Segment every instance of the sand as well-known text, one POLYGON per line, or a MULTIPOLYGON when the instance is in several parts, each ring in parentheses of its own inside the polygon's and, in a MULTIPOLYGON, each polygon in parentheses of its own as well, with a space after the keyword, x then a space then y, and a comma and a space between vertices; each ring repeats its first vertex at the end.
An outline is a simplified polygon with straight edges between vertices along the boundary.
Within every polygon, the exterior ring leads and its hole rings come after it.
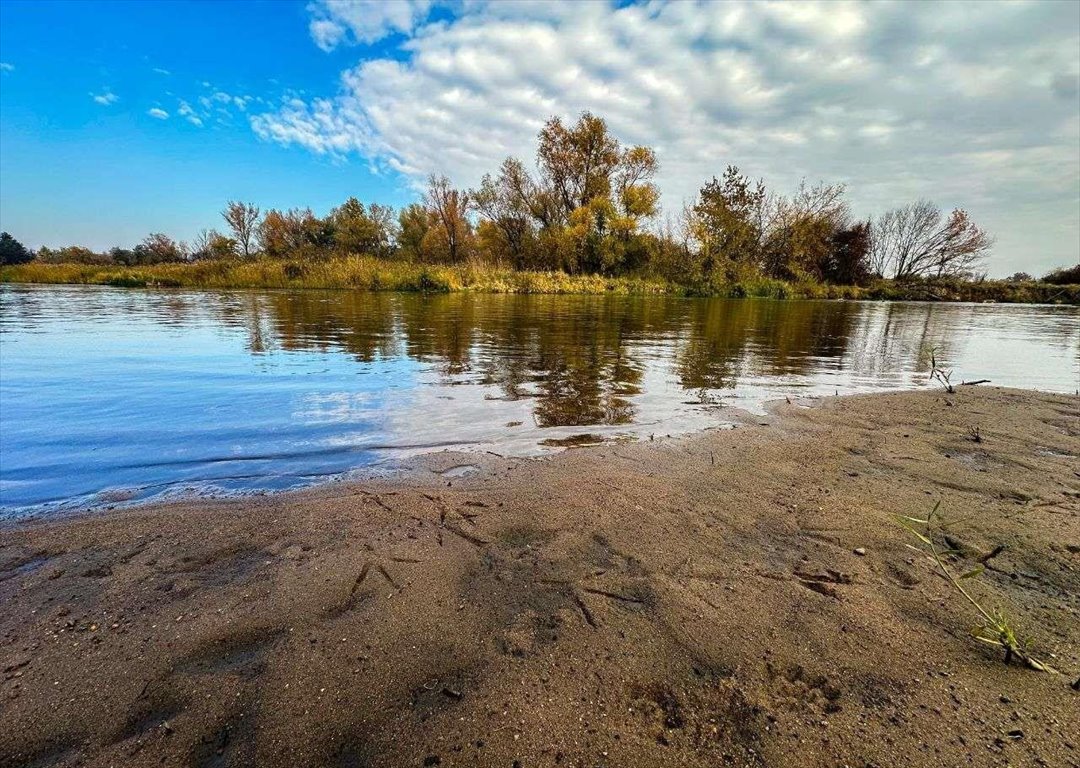
POLYGON ((778 404, 766 418, 745 418, 738 428, 673 439, 572 449, 546 459, 516 460, 476 454, 434 454, 396 476, 275 496, 153 505, 0 527, 0 765, 122 766, 819 766, 1080 766, 1080 592, 1080 399, 979 386, 948 395, 933 390, 778 404), (986 558, 986 572, 967 583, 981 600, 1006 612, 1037 655, 1061 674, 1030 671, 968 636, 977 616, 919 552, 894 515, 923 516, 938 499, 951 520, 958 572, 986 558), (439 472, 462 464, 478 465, 475 473, 439 472))

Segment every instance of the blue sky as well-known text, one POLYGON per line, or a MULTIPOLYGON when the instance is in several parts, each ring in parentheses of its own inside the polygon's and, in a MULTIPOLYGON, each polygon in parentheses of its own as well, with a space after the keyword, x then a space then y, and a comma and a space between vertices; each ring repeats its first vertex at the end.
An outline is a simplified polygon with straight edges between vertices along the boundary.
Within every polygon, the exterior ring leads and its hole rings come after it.
POLYGON ((0 75, 0 224, 29 245, 83 243, 96 247, 135 243, 151 231, 164 231, 185 239, 203 227, 220 226, 217 212, 227 198, 251 199, 267 207, 308 205, 323 212, 351 195, 400 205, 414 195, 401 178, 374 175, 362 159, 331 158, 261 140, 250 128, 249 114, 269 109, 287 95, 325 89, 351 61, 351 52, 323 52, 311 40, 305 3, 274 2, 182 3, 0 2, 0 61, 9 66, 0 75), (198 126, 181 115, 182 102, 190 105, 198 126), (169 116, 161 120, 148 112, 160 108, 169 116))
POLYGON ((273 2, 0 2, 0 226, 31 246, 82 243, 96 248, 133 244, 153 230, 187 239, 203 227, 221 226, 217 213, 225 199, 240 198, 267 207, 309 206, 321 215, 349 196, 396 205, 411 201, 428 173, 445 172, 461 186, 472 186, 508 154, 532 160, 536 130, 552 113, 572 117, 587 108, 603 116, 620 139, 657 149, 664 211, 676 212, 708 178, 732 162, 778 191, 791 192, 802 179, 846 183, 853 214, 862 218, 925 197, 946 208, 963 207, 997 238, 990 273, 1034 272, 1080 261, 1080 3, 784 3, 604 2, 574 3, 420 0, 273 2))

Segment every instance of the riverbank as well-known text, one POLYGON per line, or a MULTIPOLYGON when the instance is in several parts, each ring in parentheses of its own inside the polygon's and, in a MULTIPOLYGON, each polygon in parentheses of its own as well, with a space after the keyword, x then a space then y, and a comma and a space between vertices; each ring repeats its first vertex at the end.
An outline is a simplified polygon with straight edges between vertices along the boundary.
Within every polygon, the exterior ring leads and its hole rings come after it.
POLYGON ((1061 286, 1035 282, 1013 283, 1002 281, 967 282, 955 280, 908 281, 877 280, 864 287, 756 278, 737 282, 688 286, 650 277, 604 277, 596 275, 570 275, 560 272, 529 272, 478 265, 440 266, 359 256, 310 261, 294 261, 282 259, 224 260, 139 266, 31 263, 0 268, 0 283, 93 284, 114 286, 217 289, 242 288, 338 289, 417 292, 457 292, 536 294, 690 295, 732 297, 904 300, 1080 304, 1080 286, 1061 286))
POLYGON ((0 765, 697 766, 1080 765, 1080 694, 1068 685, 1080 674, 1080 407, 1077 397, 964 386, 953 396, 929 391, 778 404, 770 418, 748 418, 738 428, 681 438, 571 450, 544 460, 508 460, 486 454, 430 455, 405 475, 272 497, 152 506, 0 528, 0 765), (976 618, 920 554, 894 515, 924 516, 938 498, 957 525, 952 534, 959 570, 983 558, 987 569, 969 588, 1009 616, 1036 654, 1064 673, 1046 674, 1003 664, 999 653, 967 636, 976 618), (478 465, 474 474, 445 471, 464 462, 478 465))

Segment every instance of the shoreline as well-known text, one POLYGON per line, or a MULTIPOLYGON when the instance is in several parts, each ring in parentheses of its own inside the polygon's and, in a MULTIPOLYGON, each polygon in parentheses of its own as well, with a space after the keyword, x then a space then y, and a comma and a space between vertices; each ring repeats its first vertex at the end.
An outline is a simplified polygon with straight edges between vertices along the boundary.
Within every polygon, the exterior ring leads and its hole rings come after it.
POLYGON ((810 408, 778 401, 768 417, 738 426, 649 442, 606 444, 527 460, 480 454, 428 454, 416 463, 434 469, 256 497, 171 502, 0 525, 0 765, 485 765, 557 766, 838 765, 917 765, 1080 764, 1078 693, 1068 686, 1080 673, 1080 407, 1077 396, 966 386, 952 396, 929 390, 827 398, 810 408), (919 555, 894 515, 924 515, 939 498, 951 519, 970 518, 954 532, 959 568, 1003 546, 971 588, 992 606, 1001 607, 1061 676, 1027 671, 966 635, 975 617, 919 555), (481 472, 449 478, 438 473, 463 457, 481 472))
POLYGON ((976 283, 952 279, 874 280, 864 286, 838 285, 814 282, 793 282, 757 276, 737 280, 686 285, 655 277, 629 275, 616 277, 558 272, 521 271, 485 265, 437 265, 355 256, 309 261, 261 258, 248 261, 209 261, 138 266, 33 263, 0 267, 0 284, 100 285, 127 288, 347 290, 417 293, 451 293, 460 292, 533 295, 607 295, 730 298, 747 298, 957 302, 1080 305, 1080 285, 1057 285, 1035 282, 1015 283, 999 280, 976 283))
MULTIPOLYGON (((439 485, 447 479, 467 481, 495 462, 541 462, 553 459, 569 451, 621 446, 646 441, 645 435, 604 436, 591 433, 588 426, 581 426, 582 434, 556 439, 558 446, 548 443, 542 453, 502 454, 479 445, 465 444, 455 447, 441 447, 395 459, 390 459, 313 481, 307 485, 281 489, 261 489, 239 492, 171 493, 169 488, 158 494, 115 501, 107 500, 75 504, 71 500, 52 503, 57 506, 38 505, 7 510, 0 508, 0 535, 7 529, 40 524, 64 524, 105 515, 121 514, 149 509, 167 512, 169 507, 205 503, 226 504, 265 500, 287 501, 288 497, 315 494, 332 489, 354 490, 365 485, 389 483, 398 485, 410 480, 420 485, 430 481, 439 485), (476 469, 459 475, 444 473, 462 467, 476 469), (599 438, 595 441, 577 441, 579 437, 599 438)), ((666 443, 687 439, 715 431, 728 431, 751 425, 759 425, 762 420, 774 417, 772 411, 785 400, 775 399, 760 403, 763 412, 759 413, 736 406, 723 406, 725 419, 693 431, 665 434, 649 442, 666 443)), ((813 408, 827 396, 808 395, 790 398, 790 403, 802 408, 813 408)), ((90 495, 97 496, 127 492, 127 488, 111 488, 90 495)), ((839 397, 859 397, 867 394, 848 394, 839 397)), ((920 390, 897 389, 894 393, 920 390)))

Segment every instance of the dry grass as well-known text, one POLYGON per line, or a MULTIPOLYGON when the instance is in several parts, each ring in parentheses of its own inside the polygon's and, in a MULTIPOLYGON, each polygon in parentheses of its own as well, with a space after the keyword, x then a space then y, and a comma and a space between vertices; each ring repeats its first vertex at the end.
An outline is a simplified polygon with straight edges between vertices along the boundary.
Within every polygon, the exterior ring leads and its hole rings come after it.
POLYGON ((62 284, 96 284, 130 287, 350 289, 380 291, 443 292, 467 291, 489 293, 547 294, 691 295, 733 297, 848 299, 907 299, 924 300, 1080 303, 1080 287, 990 282, 976 284, 950 281, 899 283, 881 280, 866 287, 827 285, 809 281, 791 282, 752 276, 738 281, 687 285, 645 275, 613 277, 546 272, 521 271, 484 264, 434 265, 351 254, 318 260, 270 259, 208 261, 138 266, 31 263, 0 268, 0 282, 62 284))

